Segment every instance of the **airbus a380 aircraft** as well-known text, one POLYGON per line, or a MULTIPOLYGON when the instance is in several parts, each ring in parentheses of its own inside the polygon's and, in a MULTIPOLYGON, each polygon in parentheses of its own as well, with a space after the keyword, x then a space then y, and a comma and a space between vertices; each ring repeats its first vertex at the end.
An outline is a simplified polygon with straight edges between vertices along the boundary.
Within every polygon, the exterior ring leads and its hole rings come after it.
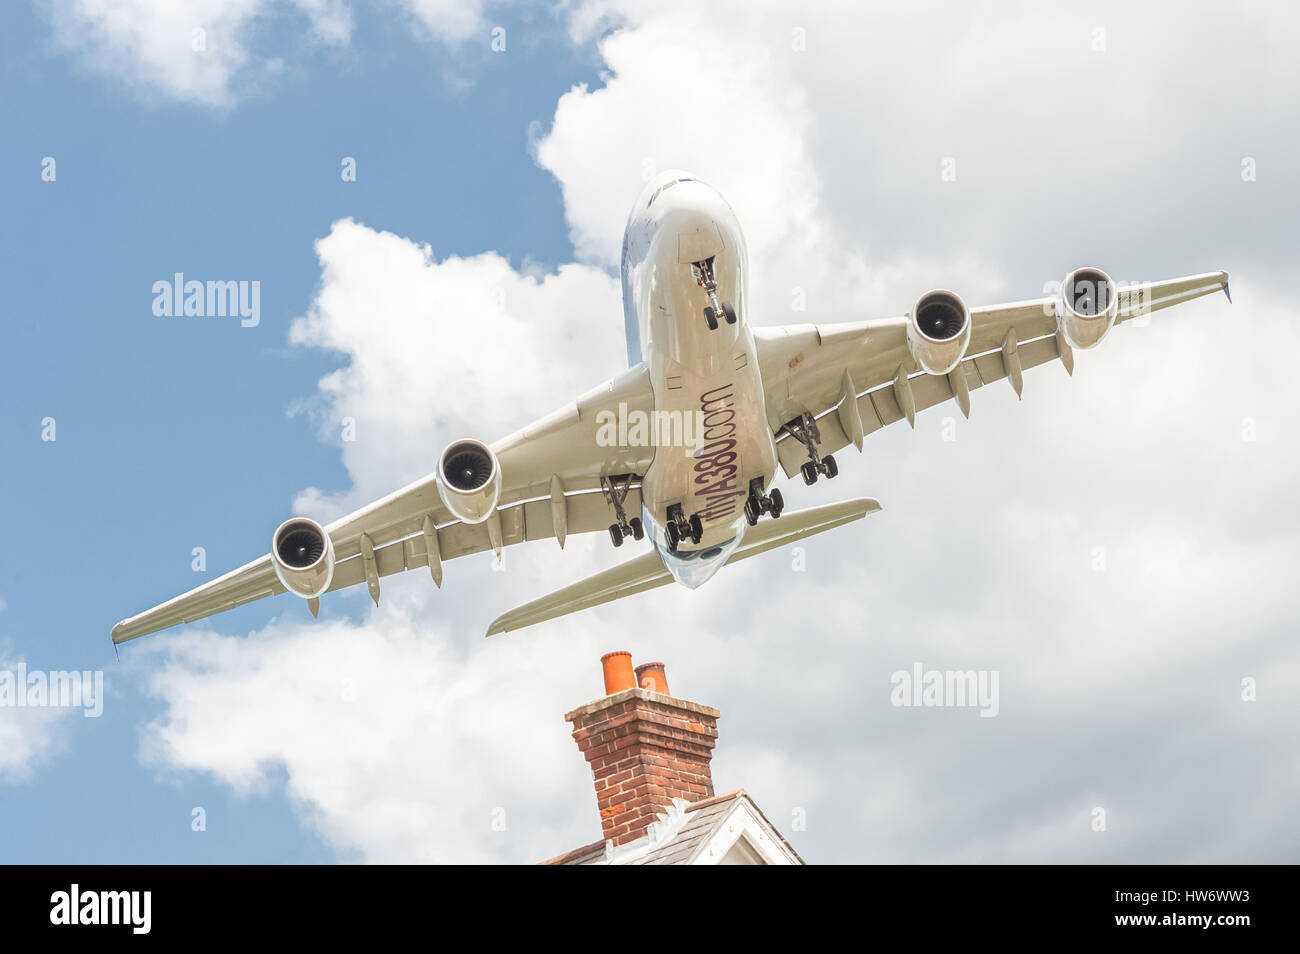
POLYGON ((1225 271, 1120 287, 1096 267, 1069 272, 1055 296, 971 309, 953 290, 929 290, 904 317, 873 321, 755 328, 748 324, 746 250, 738 220, 719 192, 686 173, 667 172, 649 182, 631 210, 623 242, 622 273, 629 370, 492 446, 471 438, 453 441, 442 453, 434 473, 324 527, 307 517, 292 517, 274 530, 269 554, 113 627, 115 644, 286 591, 305 599, 315 616, 322 594, 364 582, 378 604, 381 577, 424 566, 441 587, 445 560, 530 540, 555 539, 561 548, 569 534, 607 530, 614 546, 649 535, 652 551, 498 617, 486 635, 506 632, 669 583, 698 587, 727 564, 864 517, 880 508, 872 499, 855 499, 785 514, 781 491, 771 486, 778 469, 812 484, 839 471, 833 453, 898 420, 914 425, 917 412, 952 399, 968 416, 971 391, 1006 377, 1019 396, 1024 370, 1058 359, 1072 374, 1074 349, 1093 348, 1118 323, 1220 290, 1229 291, 1225 271), (610 420, 697 421, 696 441, 609 440, 610 420))

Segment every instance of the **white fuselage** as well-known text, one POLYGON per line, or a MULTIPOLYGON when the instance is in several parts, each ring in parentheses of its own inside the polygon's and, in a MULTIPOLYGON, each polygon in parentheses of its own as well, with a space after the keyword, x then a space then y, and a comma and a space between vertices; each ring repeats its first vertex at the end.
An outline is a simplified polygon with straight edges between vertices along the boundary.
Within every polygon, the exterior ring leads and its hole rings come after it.
POLYGON ((746 248, 736 215, 718 192, 686 173, 668 171, 649 181, 629 215, 623 246, 622 272, 629 364, 644 362, 650 373, 656 409, 664 420, 684 420, 682 435, 695 441, 660 443, 641 484, 643 520, 654 545, 675 579, 690 587, 699 586, 727 561, 747 529, 743 506, 755 477, 769 487, 777 469, 777 453, 766 417, 764 396, 753 337, 747 323, 746 248), (663 525, 671 506, 680 505, 685 518, 698 513, 704 530, 700 542, 683 541, 670 553, 663 525), (716 330, 708 327, 704 312, 712 299, 698 281, 691 263, 711 259, 717 301, 730 303, 737 317, 734 325, 718 314, 716 330))

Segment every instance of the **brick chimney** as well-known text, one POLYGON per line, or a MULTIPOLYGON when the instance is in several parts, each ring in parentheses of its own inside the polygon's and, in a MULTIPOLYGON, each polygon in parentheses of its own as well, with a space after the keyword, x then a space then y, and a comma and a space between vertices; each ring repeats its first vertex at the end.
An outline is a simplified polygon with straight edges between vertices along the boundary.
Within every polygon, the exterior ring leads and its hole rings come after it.
MULTIPOLYGON (((635 685, 629 653, 608 653, 603 659, 607 696, 568 712, 564 718, 574 726, 573 737, 592 768, 604 839, 618 846, 637 840, 675 798, 693 802, 714 796, 710 762, 717 735, 718 710, 635 685)), ((662 664, 648 664, 637 669, 644 685, 668 688, 662 664)))

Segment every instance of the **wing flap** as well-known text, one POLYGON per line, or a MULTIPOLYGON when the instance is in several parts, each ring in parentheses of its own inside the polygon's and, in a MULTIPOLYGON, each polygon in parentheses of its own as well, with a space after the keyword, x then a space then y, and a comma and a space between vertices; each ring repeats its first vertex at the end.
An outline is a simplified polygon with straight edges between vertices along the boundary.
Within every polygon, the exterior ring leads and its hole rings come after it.
MULTIPOLYGON (((898 400, 893 383, 862 394, 857 400, 864 435, 901 420, 906 416, 898 400)), ((1008 377, 1008 368, 1000 350, 965 359, 959 366, 966 379, 968 390, 972 391, 1008 377)), ((917 413, 955 398, 949 378, 920 372, 907 378, 917 413)), ((1056 335, 1052 335, 1019 344, 1017 349, 1022 370, 1027 370, 1058 358, 1059 353, 1056 335)), ((833 409, 817 419, 821 440, 818 451, 823 455, 841 450, 852 442, 843 429, 838 416, 833 409)), ((777 442, 778 456, 785 475, 792 477, 807 458, 803 445, 787 436, 777 442)))
MULTIPOLYGON (((550 500, 528 502, 500 510, 503 547, 523 542, 555 538, 550 500)), ((422 533, 375 549, 376 571, 380 578, 409 570, 429 566, 427 542, 422 533)), ((437 530, 440 559, 447 560, 493 549, 486 523, 474 524, 455 523, 437 530)), ((601 493, 566 494, 568 534, 604 530, 610 523, 609 511, 601 493)), ((329 591, 341 589, 364 582, 366 578, 363 560, 356 558, 338 564, 329 591)), ((625 503, 629 515, 638 513, 641 507, 639 488, 630 488, 625 503)))

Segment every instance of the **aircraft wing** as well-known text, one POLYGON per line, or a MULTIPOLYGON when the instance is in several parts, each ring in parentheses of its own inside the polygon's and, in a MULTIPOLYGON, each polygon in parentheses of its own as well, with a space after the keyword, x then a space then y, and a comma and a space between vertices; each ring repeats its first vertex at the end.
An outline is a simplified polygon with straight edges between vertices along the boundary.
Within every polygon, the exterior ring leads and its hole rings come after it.
MULTIPOLYGON (((1073 372, 1073 351, 1058 333, 1053 298, 1047 297, 971 309, 972 335, 964 360, 948 375, 930 375, 918 369, 906 341, 907 318, 822 325, 801 325, 754 329, 769 421, 774 433, 806 412, 812 414, 820 431, 819 453, 825 456, 853 443, 860 450, 865 436, 886 425, 906 418, 913 427, 917 412, 955 398, 963 413, 969 415, 969 392, 1007 377, 1019 396, 1024 371, 1059 358, 1069 374, 1073 372)), ((1228 274, 1223 271, 1118 287, 1118 323, 1228 288, 1228 274)), ((803 445, 782 431, 776 442, 781 465, 787 476, 793 476, 808 457, 803 445)))
MULTIPOLYGON (((653 458, 653 446, 622 446, 597 438, 602 411, 617 415, 653 411, 653 393, 647 369, 640 364, 518 432, 490 445, 500 462, 502 489, 499 502, 500 540, 493 541, 489 523, 468 524, 456 520, 444 506, 432 474, 325 526, 335 549, 336 568, 328 592, 368 581, 372 597, 378 602, 378 578, 427 565, 436 583, 441 586, 443 560, 531 540, 557 539, 561 548, 567 534, 605 530, 614 519, 600 489, 600 477, 615 474, 643 474, 653 458), (431 563, 425 520, 431 521, 437 547, 431 563), (373 553, 373 581, 366 570, 373 553)), ((177 624, 191 622, 286 590, 277 578, 269 552, 244 566, 117 624, 111 632, 115 645, 177 624)), ((639 488, 631 487, 624 505, 629 514, 640 513, 639 488)))
MULTIPOLYGON (((509 632, 668 584, 673 579, 656 552, 652 551, 507 612, 492 622, 485 635, 489 636, 509 632)), ((800 539, 858 520, 881 509, 878 502, 868 497, 828 504, 785 514, 778 520, 765 521, 748 529, 740 545, 727 561, 728 565, 800 539)))

